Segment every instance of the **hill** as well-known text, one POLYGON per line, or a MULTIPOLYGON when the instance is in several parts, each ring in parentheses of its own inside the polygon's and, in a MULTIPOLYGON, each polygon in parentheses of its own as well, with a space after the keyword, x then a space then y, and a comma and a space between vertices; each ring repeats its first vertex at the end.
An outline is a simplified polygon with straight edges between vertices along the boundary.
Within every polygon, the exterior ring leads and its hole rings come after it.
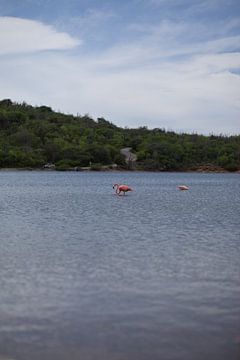
POLYGON ((68 115, 53 111, 49 106, 34 107, 25 103, 15 103, 8 99, 0 101, 0 168, 42 168, 46 163, 54 164, 56 168, 60 170, 72 168, 79 168, 89 167, 96 170, 116 163, 118 169, 132 169, 160 171, 184 171, 188 170, 209 171, 240 171, 240 135, 236 136, 209 136, 170 132, 159 128, 151 130, 145 127, 135 129, 121 128, 100 117, 96 121, 87 115, 81 116, 68 115), (130 148, 134 155, 134 163, 125 157, 121 149, 130 148))

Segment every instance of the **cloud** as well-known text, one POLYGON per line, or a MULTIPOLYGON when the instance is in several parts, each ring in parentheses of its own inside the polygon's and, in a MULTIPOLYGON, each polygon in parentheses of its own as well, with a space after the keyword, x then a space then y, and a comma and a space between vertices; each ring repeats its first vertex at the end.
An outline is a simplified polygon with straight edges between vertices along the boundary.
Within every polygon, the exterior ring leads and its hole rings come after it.
POLYGON ((11 17, 0 17, 0 55, 27 53, 48 50, 61 50, 70 49, 80 44, 81 42, 65 33, 56 31, 52 26, 46 25, 40 22, 26 19, 11 17))
POLYGON ((131 39, 97 51, 84 53, 84 44, 80 52, 51 51, 23 53, 16 57, 11 55, 0 58, 0 75, 1 81, 0 98, 11 98, 16 101, 25 101, 34 105, 48 105, 57 110, 72 113, 88 113, 94 117, 103 116, 120 126, 137 127, 147 125, 152 128, 161 126, 171 130, 205 133, 223 133, 228 134, 240 132, 239 120, 240 108, 240 77, 238 73, 240 66, 240 54, 237 49, 238 36, 228 36, 228 32, 223 32, 225 36, 194 40, 196 30, 192 29, 191 37, 185 35, 191 30, 190 24, 183 22, 175 24, 166 20, 155 27, 146 28, 145 34, 136 40, 131 39))
POLYGON ((239 132, 238 120, 240 111, 239 100, 240 77, 227 71, 229 66, 240 66, 240 54, 220 54, 212 56, 207 55, 185 60, 180 64, 172 64, 156 65, 152 67, 105 71, 100 63, 66 55, 59 56, 55 54, 43 53, 39 56, 34 56, 27 59, 18 59, 17 63, 13 60, 1 65, 7 75, 12 70, 12 77, 0 73, 1 79, 5 87, 0 90, 0 97, 10 97, 18 101, 26 101, 32 104, 47 104, 58 110, 72 113, 90 113, 93 117, 103 116, 120 125, 137 127, 146 124, 150 127, 164 127, 170 129, 186 131, 197 131, 203 133, 234 133, 239 132))
POLYGON ((91 62, 102 66, 102 69, 121 70, 125 68, 131 68, 160 65, 164 67, 168 64, 179 64, 187 58, 188 59, 198 56, 226 53, 239 52, 240 34, 228 36, 228 30, 234 26, 234 21, 231 22, 231 27, 228 22, 221 24, 221 34, 216 34, 216 30, 213 25, 211 30, 209 25, 207 26, 196 21, 195 25, 182 21, 176 23, 171 21, 165 20, 156 25, 141 26, 135 23, 129 25, 128 29, 131 34, 128 39, 114 44, 104 51, 98 53, 98 56, 88 60, 91 62), (134 37, 134 33, 138 34, 134 37))

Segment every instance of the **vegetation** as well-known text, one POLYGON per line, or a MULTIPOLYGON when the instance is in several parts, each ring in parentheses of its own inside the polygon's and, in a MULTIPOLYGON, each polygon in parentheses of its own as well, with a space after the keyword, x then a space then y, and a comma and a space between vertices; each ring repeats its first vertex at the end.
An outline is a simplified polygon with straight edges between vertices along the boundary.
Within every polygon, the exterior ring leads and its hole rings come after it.
POLYGON ((125 169, 130 167, 131 163, 126 163, 125 158, 120 152, 121 148, 130 147, 137 156, 137 161, 134 165, 136 169, 163 171, 178 171, 214 168, 218 169, 222 168, 228 171, 235 171, 240 169, 240 136, 206 136, 194 134, 179 134, 158 128, 150 130, 145 127, 141 127, 137 129, 120 128, 103 118, 98 118, 96 122, 89 115, 79 116, 67 115, 53 111, 50 107, 45 106, 35 107, 22 103, 14 103, 8 99, 0 101, 0 168, 41 168, 47 163, 55 164, 56 169, 63 170, 70 168, 76 168, 89 167, 93 170, 101 170, 103 165, 114 166, 111 164, 117 164, 119 168, 125 169))

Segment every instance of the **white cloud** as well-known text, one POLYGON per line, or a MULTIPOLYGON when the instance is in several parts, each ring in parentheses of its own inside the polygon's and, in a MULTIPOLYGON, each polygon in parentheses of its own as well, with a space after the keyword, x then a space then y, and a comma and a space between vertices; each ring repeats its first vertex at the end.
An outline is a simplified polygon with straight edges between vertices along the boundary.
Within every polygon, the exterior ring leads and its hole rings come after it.
POLYGON ((79 40, 73 38, 66 33, 56 31, 52 26, 46 25, 40 22, 26 19, 11 17, 0 17, 0 55, 24 53, 47 50, 59 50, 72 48, 80 44, 79 40))
MULTIPOLYGON (((196 22, 194 25, 183 21, 176 23, 164 20, 157 25, 141 26, 138 24, 131 24, 128 32, 137 34, 136 39, 129 40, 114 44, 105 51, 98 54, 97 58, 90 59, 91 61, 96 62, 107 68, 118 68, 142 66, 151 66, 155 63, 161 63, 163 66, 174 61, 174 57, 189 57, 198 56, 206 54, 216 54, 224 52, 231 52, 239 50, 240 35, 226 36, 227 30, 223 30, 229 28, 229 23, 222 24, 221 31, 223 35, 216 34, 216 29, 211 29, 207 26, 196 22)), ((176 60, 181 62, 181 58, 176 60)))
POLYGON ((47 104, 58 110, 73 113, 89 113, 94 117, 103 116, 122 126, 134 126, 147 125, 151 127, 164 127, 179 130, 196 131, 206 133, 235 133, 240 131, 238 121, 240 109, 239 103, 240 77, 227 71, 227 64, 234 65, 239 64, 240 58, 238 54, 219 55, 214 57, 210 56, 197 57, 178 65, 168 64, 161 66, 131 69, 125 69, 121 71, 103 71, 101 65, 77 58, 71 58, 65 55, 60 56, 55 54, 41 54, 41 56, 34 56, 27 59, 18 59, 17 64, 13 61, 0 64, 6 75, 0 74, 4 88, 0 89, 0 97, 10 97, 18 101, 26 101, 33 104, 47 104), (211 71, 215 63, 217 71, 211 71), (13 70, 11 79, 7 74, 13 70))
MULTIPOLYGON (((90 113, 93 117, 103 116, 121 126, 136 127, 146 125, 150 127, 162 127, 179 131, 196 131, 202 133, 240 133, 239 119, 240 109, 240 75, 231 73, 231 69, 240 69, 240 54, 236 52, 218 53, 219 50, 227 50, 235 44, 236 38, 225 36, 218 40, 207 41, 192 45, 176 41, 179 32, 174 36, 174 29, 165 30, 165 34, 170 31, 170 37, 159 43, 159 32, 156 37, 151 33, 150 37, 144 37, 139 41, 122 44, 94 54, 83 55, 60 52, 46 52, 0 57, 0 98, 11 98, 16 101, 25 101, 34 105, 46 104, 57 110, 72 113, 90 113), (180 59, 173 59, 168 57, 178 55, 185 55, 180 59)), ((183 23, 178 29, 185 31, 183 23)))

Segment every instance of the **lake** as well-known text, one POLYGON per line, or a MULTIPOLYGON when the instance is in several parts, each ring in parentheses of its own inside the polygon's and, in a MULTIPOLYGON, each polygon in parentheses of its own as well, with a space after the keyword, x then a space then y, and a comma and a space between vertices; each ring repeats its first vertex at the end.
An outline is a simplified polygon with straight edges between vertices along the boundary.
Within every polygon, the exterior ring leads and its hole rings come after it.
POLYGON ((0 171, 0 359, 23 360, 224 360, 239 360, 240 353, 240 174, 158 173, 130 172, 60 172, 0 171), (117 196, 112 188, 113 183, 126 183, 135 190, 123 196, 117 196), (176 188, 180 184, 190 185, 189 191, 180 191, 176 188))

